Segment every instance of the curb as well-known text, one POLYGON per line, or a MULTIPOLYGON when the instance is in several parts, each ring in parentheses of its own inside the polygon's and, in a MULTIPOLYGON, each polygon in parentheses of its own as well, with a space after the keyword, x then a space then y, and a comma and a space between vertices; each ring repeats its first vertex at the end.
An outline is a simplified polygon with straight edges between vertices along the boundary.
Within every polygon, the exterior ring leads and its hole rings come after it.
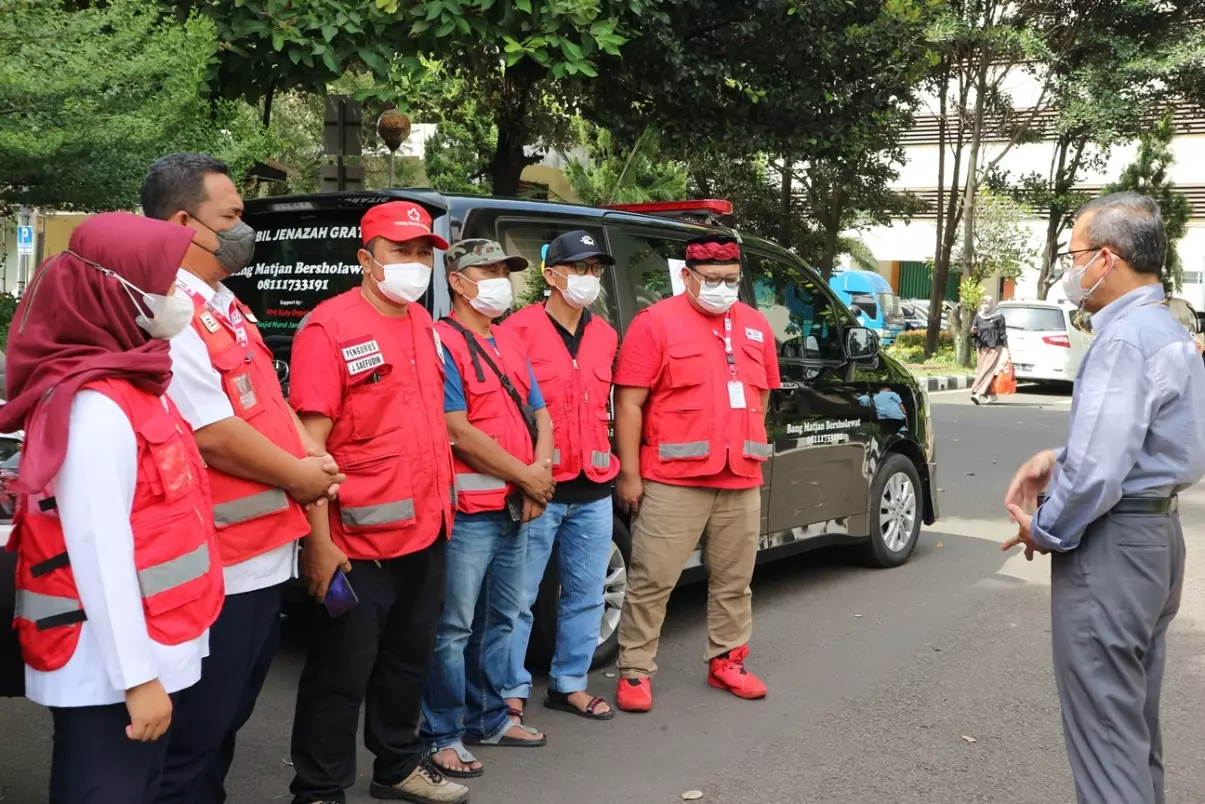
POLYGON ((974 376, 968 375, 961 375, 957 376, 933 376, 921 378, 927 382, 927 388, 928 392, 954 390, 964 390, 970 388, 974 382, 974 376))

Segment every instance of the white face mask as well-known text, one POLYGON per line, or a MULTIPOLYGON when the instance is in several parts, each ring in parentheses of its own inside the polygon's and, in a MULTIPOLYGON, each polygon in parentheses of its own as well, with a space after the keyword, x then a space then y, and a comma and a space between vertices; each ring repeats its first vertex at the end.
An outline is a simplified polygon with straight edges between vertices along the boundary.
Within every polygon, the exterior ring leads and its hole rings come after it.
POLYGON ((720 282, 716 287, 700 278, 700 289, 696 298, 703 309, 717 315, 726 313, 739 298, 739 287, 729 287, 726 283, 720 282))
POLYGON ((553 274, 566 278, 567 286, 563 289, 558 289, 567 303, 572 307, 579 309, 586 307, 594 303, 600 293, 601 287, 601 278, 589 274, 584 276, 562 274, 552 269, 553 274))
POLYGON ((170 340, 187 328, 194 314, 194 306, 192 300, 186 295, 163 295, 146 293, 111 270, 75 254, 78 259, 119 281, 138 313, 134 321, 154 339, 170 340))
POLYGON ((1099 253, 1083 266, 1073 266, 1065 272, 1061 280, 1061 286, 1068 301, 1078 306, 1082 306, 1083 301, 1093 293, 1104 279, 1104 275, 1089 289, 1085 290, 1082 286, 1083 279, 1091 265, 1100 257, 1099 253))
POLYGON ((418 301, 426 292, 429 286, 432 272, 431 267, 419 262, 396 263, 384 265, 373 259, 374 262, 384 270, 384 279, 376 283, 382 295, 392 301, 400 303, 412 303, 418 301))
POLYGON ((513 303, 513 288, 508 278, 502 277, 483 280, 479 282, 474 282, 461 274, 463 279, 476 285, 478 289, 478 295, 469 301, 471 306, 477 311, 490 318, 496 318, 508 311, 513 303))
POLYGON ((153 338, 169 341, 187 328, 195 312, 192 300, 185 295, 173 295, 167 296, 152 294, 142 294, 142 301, 150 315, 138 315, 135 322, 153 338))

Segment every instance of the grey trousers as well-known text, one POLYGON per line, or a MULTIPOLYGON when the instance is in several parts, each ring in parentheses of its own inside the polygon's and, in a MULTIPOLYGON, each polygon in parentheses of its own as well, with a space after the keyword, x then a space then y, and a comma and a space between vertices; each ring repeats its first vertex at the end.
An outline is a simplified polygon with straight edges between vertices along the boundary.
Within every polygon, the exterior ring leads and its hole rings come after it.
POLYGON ((1178 513, 1159 515, 1107 515, 1089 526, 1078 549, 1052 556, 1052 629, 1054 665, 1064 727, 1064 733, 1079 804, 1164 804, 1164 775, 1159 715, 1167 629, 1179 608, 1184 574, 1185 548, 1178 513))

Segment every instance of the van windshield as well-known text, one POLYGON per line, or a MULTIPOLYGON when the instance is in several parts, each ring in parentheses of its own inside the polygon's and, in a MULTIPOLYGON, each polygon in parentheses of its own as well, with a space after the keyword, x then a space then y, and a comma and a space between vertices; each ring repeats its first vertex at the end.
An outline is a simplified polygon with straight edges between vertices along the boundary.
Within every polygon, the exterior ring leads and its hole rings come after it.
POLYGON ((1041 307, 1011 306, 999 308, 1005 319, 1007 328, 1025 331, 1039 331, 1043 332, 1054 331, 1066 331, 1066 321, 1063 310, 1057 308, 1041 307))

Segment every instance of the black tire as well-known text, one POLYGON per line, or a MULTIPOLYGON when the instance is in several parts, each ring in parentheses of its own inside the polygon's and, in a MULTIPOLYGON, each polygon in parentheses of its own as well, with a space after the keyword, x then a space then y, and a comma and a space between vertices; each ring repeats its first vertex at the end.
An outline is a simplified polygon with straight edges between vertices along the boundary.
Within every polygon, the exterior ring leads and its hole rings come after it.
MULTIPOLYGON (((602 632, 592 663, 592 669, 612 663, 618 651, 618 619, 627 586, 627 573, 631 557, 631 537, 627 525, 616 515, 613 519, 612 547, 605 598, 602 632)), ((555 552, 548 564, 537 601, 533 607, 533 626, 526 659, 528 668, 534 672, 547 672, 555 647, 557 616, 560 588, 555 552)))
POLYGON ((924 505, 923 490, 916 467, 907 457, 899 454, 888 454, 878 468, 872 487, 870 518, 870 536, 860 547, 861 557, 864 563, 874 568, 889 568, 901 565, 908 560, 915 548, 922 524, 924 505))

